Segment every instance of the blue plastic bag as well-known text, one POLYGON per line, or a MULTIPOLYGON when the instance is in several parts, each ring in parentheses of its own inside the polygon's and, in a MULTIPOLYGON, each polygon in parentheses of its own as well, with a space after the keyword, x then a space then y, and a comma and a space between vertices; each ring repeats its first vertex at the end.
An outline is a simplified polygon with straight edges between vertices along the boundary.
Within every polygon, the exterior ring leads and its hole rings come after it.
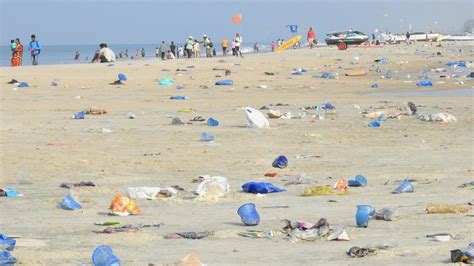
POLYGON ((433 83, 429 80, 423 80, 418 82, 417 81, 416 86, 421 87, 432 87, 433 85, 433 83))
POLYGON ((379 120, 373 120, 369 122, 368 126, 373 128, 377 128, 381 126, 379 125, 381 125, 379 120))
POLYGON ((321 77, 321 78, 328 79, 335 79, 335 78, 334 74, 326 72, 322 74, 321 77))
POLYGON ((15 262, 16 264, 16 259, 13 257, 9 251, 0 251, 0 265, 14 265, 15 262))
POLYGON ((75 113, 72 117, 74 119, 84 119, 85 117, 85 113, 83 112, 77 112, 79 113, 75 113))
POLYGON ((264 194, 278 192, 282 192, 287 191, 279 188, 270 183, 260 182, 249 182, 242 185, 242 190, 245 192, 256 194, 264 194))
POLYGON ((11 251, 13 250, 16 244, 16 240, 13 239, 3 234, 0 234, 0 250, 4 250, 11 251))
POLYGON ((299 71, 295 71, 290 74, 294 75, 302 75, 302 72, 299 71))
POLYGON ((121 81, 127 81, 127 78, 125 74, 121 73, 119 74, 118 75, 118 79, 121 81))
POLYGON ((448 62, 446 65, 452 67, 466 67, 466 62, 462 61, 457 61, 459 62, 453 61, 448 62))
POLYGON ((333 104, 329 103, 325 103, 322 105, 322 109, 327 110, 332 110, 336 108, 333 104))
POLYGON ((216 82, 215 85, 220 85, 218 86, 227 85, 233 85, 233 81, 231 80, 220 80, 216 82))

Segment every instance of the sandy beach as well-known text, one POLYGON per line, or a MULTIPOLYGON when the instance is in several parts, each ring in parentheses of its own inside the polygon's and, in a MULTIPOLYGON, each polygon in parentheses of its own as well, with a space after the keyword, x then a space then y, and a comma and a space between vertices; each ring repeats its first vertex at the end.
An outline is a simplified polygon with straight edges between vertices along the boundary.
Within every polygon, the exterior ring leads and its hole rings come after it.
POLYGON ((191 253, 208 265, 333 265, 384 264, 435 265, 449 263, 451 249, 464 249, 474 238, 473 212, 453 214, 427 214, 424 210, 429 203, 464 204, 473 201, 473 190, 457 186, 473 181, 474 161, 473 127, 474 123, 473 80, 462 77, 439 78, 455 70, 445 65, 450 61, 474 61, 472 43, 444 44, 440 47, 420 44, 398 45, 367 49, 355 47, 342 51, 329 47, 234 57, 220 57, 170 61, 152 60, 115 62, 112 67, 104 64, 26 66, 17 68, 0 68, 1 100, 1 155, 0 188, 12 187, 25 195, 17 198, 0 197, 0 233, 45 241, 46 246, 16 247, 12 253, 21 265, 91 265, 91 252, 99 245, 110 245, 124 265, 170 264, 191 253), (179 185, 191 194, 198 186, 191 180, 201 175, 228 177, 231 193, 216 200, 201 200, 185 197, 135 201, 142 210, 140 215, 123 217, 107 216, 113 196, 126 193, 128 187, 179 185), (323 217, 332 225, 343 225, 351 241, 333 241, 321 240, 292 243, 281 236, 265 239, 244 238, 236 234, 245 230, 280 230, 283 226, 282 219, 316 221, 323 217), (445 112, 456 116, 457 122, 439 124, 421 121, 414 115, 383 121, 381 128, 368 128, 370 119, 361 115, 362 110, 394 104, 403 105, 412 101, 422 115, 445 112), (340 179, 351 179, 360 173, 368 179, 368 187, 350 187, 348 195, 301 197, 301 192, 314 185, 332 185, 340 179), (368 228, 357 228, 355 220, 356 207, 360 204, 369 204, 377 208, 398 207, 402 219, 395 221, 370 220, 368 228), (283 112, 291 112, 295 119, 270 119, 270 129, 249 128, 244 108, 248 106, 258 109, 264 106, 283 112), (93 224, 99 221, 119 221, 126 224, 165 223, 163 228, 145 228, 133 233, 97 234, 93 232, 104 228, 93 224), (97 187, 73 188, 83 209, 72 211, 62 210, 58 204, 69 192, 61 182, 93 181, 97 187), (269 182, 288 191, 258 196, 242 192, 241 185, 250 181, 269 182), (254 202, 261 217, 260 225, 245 228, 236 212, 239 206, 248 202, 254 202), (352 247, 389 243, 397 246, 372 256, 352 258, 345 254, 352 247), (198 240, 162 238, 168 233, 213 230, 214 235, 198 240), (314 115, 327 116, 323 110, 308 109, 305 116, 298 118, 301 108, 319 105, 331 102, 336 108, 336 117, 317 120, 314 115), (179 117, 184 123, 197 116, 217 118, 219 126, 210 128, 205 121, 182 125, 171 125, 172 117, 179 117), (109 113, 78 120, 70 118, 74 113, 93 106, 104 108, 109 113), (415 193, 391 194, 404 178, 414 180, 415 193), (421 71, 428 71, 434 87, 416 87, 421 71), (456 236, 448 242, 431 241, 426 234, 450 233, 456 236), (279 155, 286 155, 289 161, 287 169, 276 169, 270 164, 279 155), (159 78, 173 78, 182 88, 158 85, 159 78), (213 132, 216 141, 211 144, 199 140, 202 132, 213 132), (125 85, 109 85, 122 72, 129 78, 125 85), (298 175, 306 177, 310 183, 285 186, 298 175), (20 88, 6 83, 12 79, 29 82, 30 88, 20 88), (367 76, 349 77, 343 74, 353 70, 367 70, 367 76), (233 86, 214 86, 215 81, 232 78, 233 86), (325 72, 333 73, 337 79, 314 78, 325 72), (427 91, 448 91, 441 96, 418 93, 427 91), (169 100, 174 95, 189 96, 188 100, 169 100), (298 68, 308 69, 301 75, 290 75, 298 68), (389 59, 387 64, 373 62, 383 56, 389 59), (390 70, 393 74, 393 79, 379 78, 390 70), (277 171, 277 177, 264 177, 268 171, 277 171), (447 73, 430 72, 437 68, 447 68, 447 73), (217 69, 231 69, 231 74, 227 76, 217 69), (320 157, 301 158, 302 153, 320 157), (130 111, 136 115, 135 119, 127 118, 130 111), (59 86, 50 86, 53 79, 59 86), (370 88, 376 82, 380 88, 370 88))

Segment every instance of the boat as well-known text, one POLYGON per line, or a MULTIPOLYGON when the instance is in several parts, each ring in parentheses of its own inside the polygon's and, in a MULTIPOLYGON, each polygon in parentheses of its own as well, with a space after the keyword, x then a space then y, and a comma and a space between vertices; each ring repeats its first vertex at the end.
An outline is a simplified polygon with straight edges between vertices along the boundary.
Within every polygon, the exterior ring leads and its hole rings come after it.
MULTIPOLYGON (((439 33, 435 33, 415 32, 411 32, 410 35, 410 41, 420 42, 427 41, 436 41, 440 35, 439 33)), ((404 34, 394 34, 388 33, 390 34, 381 33, 381 35, 383 39, 386 43, 393 44, 404 42, 406 42, 406 33, 404 34)))
POLYGON ((348 44, 349 45, 359 45, 368 41, 369 37, 365 34, 359 31, 358 31, 348 30, 350 31, 345 31, 328 33, 326 38, 325 41, 327 45, 337 45, 339 49, 343 50, 347 49, 348 44))
POLYGON ((466 32, 465 35, 440 35, 439 40, 442 41, 474 41, 474 33, 466 32))

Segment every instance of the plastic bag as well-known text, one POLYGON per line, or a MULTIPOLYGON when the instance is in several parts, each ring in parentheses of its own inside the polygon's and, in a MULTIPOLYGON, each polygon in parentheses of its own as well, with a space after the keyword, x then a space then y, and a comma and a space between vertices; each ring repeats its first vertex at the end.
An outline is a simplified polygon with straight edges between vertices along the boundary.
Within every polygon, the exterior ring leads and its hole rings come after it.
POLYGON ((215 196, 220 197, 225 195, 229 193, 230 187, 226 177, 219 176, 215 176, 211 177, 208 175, 202 175, 204 176, 199 176, 204 179, 198 186, 196 190, 200 197, 209 196, 215 196))
POLYGON ((278 192, 282 192, 287 191, 279 188, 270 183, 262 182, 249 182, 242 185, 242 190, 245 192, 256 194, 264 194, 278 192))
POLYGON ((140 214, 141 210, 132 199, 126 196, 122 195, 117 195, 113 200, 111 204, 110 208, 113 214, 121 216, 127 216, 131 214, 140 214))
POLYGON ((152 200, 157 198, 157 196, 171 197, 175 196, 179 193, 178 192, 175 188, 169 187, 164 188, 156 187, 131 187, 127 188, 127 193, 131 199, 150 199, 152 200))
POLYGON ((224 85, 233 85, 233 81, 231 80, 220 80, 216 82, 215 85, 221 86, 224 85))

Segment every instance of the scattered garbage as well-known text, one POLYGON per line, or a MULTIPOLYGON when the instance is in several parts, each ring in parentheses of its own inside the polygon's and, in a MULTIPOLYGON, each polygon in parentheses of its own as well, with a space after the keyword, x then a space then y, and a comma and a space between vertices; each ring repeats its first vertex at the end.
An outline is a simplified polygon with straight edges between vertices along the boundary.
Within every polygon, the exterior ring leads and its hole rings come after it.
POLYGON ((260 221, 260 217, 256 209, 256 208, 255 204, 251 203, 247 203, 239 207, 237 211, 238 215, 240 216, 241 220, 245 225, 252 226, 258 225, 260 221))
POLYGON ((469 212, 470 208, 461 205, 445 204, 433 204, 429 203, 425 210, 428 214, 437 214, 456 213, 465 213, 469 212))
POLYGON ((246 230, 242 232, 239 232, 238 234, 239 236, 251 238, 271 238, 273 237, 282 235, 283 234, 279 231, 275 230, 266 231, 256 230, 246 230))
POLYGON ((330 241, 334 240, 341 241, 349 241, 350 239, 347 233, 343 227, 330 227, 330 226, 326 218, 321 218, 318 222, 314 223, 305 221, 298 221, 294 223, 287 219, 282 220, 285 224, 283 231, 288 234, 288 240, 294 243, 302 240, 305 241, 325 240, 330 241))
POLYGON ((303 73, 299 71, 295 71, 291 72, 291 75, 303 75, 303 73))
POLYGON ((213 141, 214 139, 214 135, 211 133, 207 132, 203 132, 201 135, 200 139, 202 140, 200 141, 213 141))
POLYGON ((18 86, 16 87, 21 88, 29 87, 29 84, 26 82, 20 82, 18 86))
POLYGON ((228 182, 227 178, 220 176, 215 176, 203 175, 199 177, 200 179, 200 183, 197 188, 196 192, 201 198, 204 197, 222 197, 228 194, 230 190, 230 186, 228 182))
POLYGON ((416 86, 421 87, 432 87, 433 85, 432 81, 428 80, 423 80, 418 82, 417 81, 416 86))
POLYGON ((372 120, 368 123, 368 127, 375 128, 377 128, 381 126, 381 124, 379 120, 378 119, 376 120, 372 120))
POLYGON ((444 233, 441 233, 437 234, 428 235, 425 237, 432 239, 433 241, 442 242, 446 242, 450 241, 453 236, 450 234, 444 233))
POLYGON ((462 61, 451 61, 447 63, 446 66, 453 67, 466 67, 466 62, 462 61))
POLYGON ((418 119, 422 121, 437 123, 442 123, 457 122, 457 119, 452 115, 448 113, 436 113, 434 114, 421 114, 417 116, 418 119))
POLYGON ((173 100, 187 100, 190 98, 187 96, 181 96, 177 95, 179 96, 171 96, 170 99, 173 100))
POLYGON ((405 179, 392 193, 394 194, 405 193, 412 193, 414 192, 414 188, 412 184, 409 180, 405 179))
POLYGON ((60 84, 56 81, 52 81, 50 85, 54 87, 58 86, 60 84))
POLYGON ((220 80, 214 83, 216 84, 214 85, 223 86, 233 85, 233 81, 231 80, 220 80))
MULTIPOLYGON (((14 248, 16 244, 16 240, 13 239, 5 235, 0 233, 0 250, 13 251, 14 248)), ((4 265, 2 264, 0 264, 0 265, 4 265)))
MULTIPOLYGON (((197 256, 190 254, 181 259, 180 259, 174 263, 174 266, 206 266, 206 264, 202 263, 197 256)), ((151 264, 150 264, 147 266, 155 266, 151 264)))
POLYGON ((3 250, 4 251, 0 251, 0 265, 14 265, 17 261, 9 251, 3 250))
POLYGON ((372 206, 368 205, 357 205, 357 209, 355 217, 356 217, 356 221, 357 227, 360 227, 367 228, 368 226, 369 219, 375 214, 374 208, 372 206))
POLYGON ((6 190, 0 189, 0 197, 22 197, 23 195, 23 194, 18 192, 14 189, 10 187, 9 187, 5 189, 6 190))
POLYGON ((256 194, 265 194, 269 193, 282 192, 286 191, 286 190, 278 188, 278 187, 270 183, 262 182, 248 182, 242 185, 242 189, 244 192, 256 194))
POLYGON ((87 115, 101 115, 109 113, 104 109, 100 107, 89 107, 85 109, 82 112, 87 115))
POLYGON ((111 214, 121 216, 127 216, 131 214, 136 215, 141 213, 141 210, 132 199, 126 196, 122 195, 117 195, 112 201, 112 202, 110 206, 111 214))
POLYGON ((219 121, 211 117, 211 119, 210 117, 207 121, 207 125, 210 126, 217 126, 219 125, 219 121))
POLYGON ((121 262, 119 258, 115 256, 111 247, 106 245, 101 245, 96 248, 93 252, 92 257, 92 261, 94 266, 120 266, 121 262))
POLYGON ((84 119, 85 117, 85 113, 81 111, 81 112, 76 113, 71 117, 74 119, 84 119))
POLYGON ((211 231, 205 231, 201 232, 184 232, 172 233, 164 236, 164 239, 202 239, 212 235, 214 235, 215 234, 211 231))
POLYGON ((128 112, 127 115, 129 119, 135 119, 136 117, 136 115, 132 112, 128 112))
POLYGON ((354 70, 350 71, 347 71, 345 74, 345 76, 354 77, 365 76, 369 73, 365 70, 354 70))
POLYGON ((379 88, 379 87, 378 83, 373 83, 371 86, 371 88, 379 88))
POLYGON ((456 263, 460 262, 468 264, 474 264, 474 242, 471 242, 465 250, 463 251, 459 249, 453 250, 451 250, 451 262, 456 263))
POLYGON ((394 221, 400 219, 400 215, 398 209, 399 208, 383 208, 375 212, 374 216, 376 220, 394 221))
POLYGON ((19 81, 15 79, 10 79, 12 80, 6 83, 9 84, 19 84, 20 82, 19 81))
POLYGON ((370 255, 376 255, 379 251, 383 251, 391 249, 397 246, 397 244, 391 243, 383 243, 385 244, 371 245, 364 247, 355 246, 350 248, 347 253, 347 255, 353 258, 359 258, 364 257, 370 255))
POLYGON ((178 190, 172 187, 161 188, 159 187, 128 187, 127 189, 127 193, 131 199, 146 199, 153 200, 157 198, 166 198, 173 197, 178 195, 178 190))
POLYGON ((61 201, 60 206, 61 208, 67 210, 74 210, 82 208, 81 206, 71 194, 69 194, 61 201))
POLYGON ((170 86, 174 84, 176 82, 172 79, 168 78, 160 78, 159 81, 159 85, 168 86, 170 86))
POLYGON ((474 181, 470 181, 472 182, 465 183, 460 185, 459 187, 462 188, 474 189, 474 181))
POLYGON ((352 187, 367 186, 367 180, 364 176, 360 175, 357 175, 354 180, 348 180, 348 186, 352 187))
POLYGON ((338 191, 331 188, 331 186, 325 185, 316 185, 309 188, 305 189, 301 195, 302 196, 317 196, 336 195, 344 195, 348 193, 347 191, 338 191))
POLYGON ((121 81, 127 81, 127 78, 125 74, 121 73, 119 73, 118 76, 118 80, 121 81))
POLYGON ((81 181, 79 182, 74 183, 66 182, 61 184, 60 187, 62 188, 66 188, 71 189, 75 187, 95 187, 96 185, 96 184, 90 181, 81 181))
POLYGON ((335 75, 331 73, 326 72, 322 74, 321 77, 321 78, 328 79, 335 79, 335 75))
POLYGON ((246 117, 250 124, 253 125, 254 125, 259 128, 268 128, 269 126, 269 122, 267 118, 259 111, 251 107, 246 107, 245 109, 246 113, 246 117))
POLYGON ((281 155, 275 159, 272 163, 272 165, 274 168, 278 168, 282 169, 287 167, 288 165, 288 160, 285 155, 281 155))

